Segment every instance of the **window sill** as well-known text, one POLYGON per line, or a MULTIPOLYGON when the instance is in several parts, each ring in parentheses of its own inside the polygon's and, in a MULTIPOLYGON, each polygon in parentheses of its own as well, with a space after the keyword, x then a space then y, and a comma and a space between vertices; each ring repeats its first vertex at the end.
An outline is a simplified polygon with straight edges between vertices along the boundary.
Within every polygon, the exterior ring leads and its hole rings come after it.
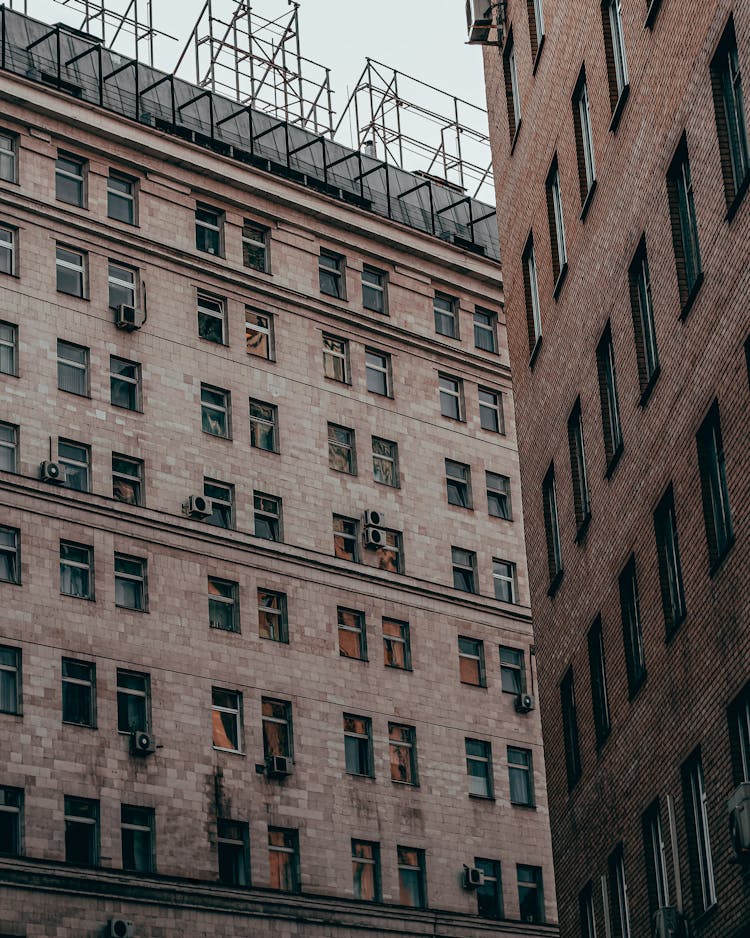
POLYGON ((537 51, 534 60, 532 70, 532 75, 535 75, 542 51, 544 47, 545 39, 546 34, 542 34, 542 36, 538 43, 537 51))
POLYGON ((146 609, 139 609, 134 607, 130 607, 122 605, 116 604, 114 608, 120 609, 125 611, 143 613, 148 614, 150 610, 146 609))
POLYGON ((645 407, 649 400, 654 387, 661 371, 661 367, 658 363, 651 376, 642 391, 638 403, 640 407, 645 407))
POLYGON ((584 541, 590 525, 591 517, 591 513, 590 510, 578 525, 574 539, 574 543, 580 545, 584 541))
POLYGON ((347 775, 351 778, 362 779, 367 780, 374 781, 375 779, 374 775, 364 773, 348 772, 347 771, 347 775))
POLYGON ((735 542, 734 534, 732 534, 722 555, 712 563, 709 569, 709 576, 713 577, 720 572, 726 560, 731 553, 735 542))
POLYGON ((345 660, 356 661, 364 664, 368 663, 368 658, 358 658, 351 656, 347 655, 340 651, 340 657, 347 659, 345 660))
POLYGON ((609 130, 611 133, 615 133, 619 124, 623 112, 628 99, 630 90, 630 85, 626 84, 623 88, 614 109, 609 126, 609 130))
POLYGON ((655 19, 661 5, 661 0, 651 0, 648 8, 644 25, 644 29, 652 30, 655 19))
POLYGON ((520 119, 515 129, 515 131, 511 140, 510 153, 511 157, 513 155, 520 132, 522 125, 522 119, 520 119))
POLYGON ((726 222, 730 223, 736 214, 750 185, 750 169, 746 174, 737 191, 727 209, 726 222))
POLYGON ((531 352, 529 360, 529 368, 533 368, 533 366, 537 357, 542 344, 543 336, 540 334, 537 339, 531 352))
POLYGON ((510 801, 511 807, 525 809, 531 811, 536 811, 538 806, 534 803, 523 803, 510 801))
POLYGON ((473 800, 495 803, 496 799, 494 795, 481 795, 474 793, 469 792, 468 797, 473 800))
POLYGON ((67 594, 61 592, 59 596, 63 597, 81 601, 95 602, 96 601, 94 596, 75 596, 71 594, 67 594))
POLYGON ((461 680, 460 683, 462 686, 473 687, 478 689, 482 689, 486 690, 488 685, 484 684, 478 684, 473 682, 465 681, 461 680))
POLYGON ((223 752, 225 753, 244 756, 245 753, 239 750, 226 749, 222 747, 212 746, 213 750, 217 752, 223 752))
POLYGON ((555 284, 553 292, 553 298, 556 302, 567 275, 568 269, 567 260, 563 265, 560 271, 555 284))
POLYGON ((699 293, 704 281, 704 274, 702 270, 698 275, 682 307, 679 319, 684 322, 691 310, 699 293))
POLYGON ((98 727, 92 724, 83 724, 68 720, 62 720, 62 725, 67 726, 76 727, 82 729, 87 729, 96 730, 98 727))
POLYGON ((416 789, 420 787, 418 782, 414 782, 404 781, 397 779, 391 778, 391 782, 396 785, 408 787, 416 789))
POLYGON ((694 920, 694 924, 698 929, 702 929, 706 922, 710 920, 717 912, 719 907, 718 900, 712 903, 709 907, 705 909, 697 915, 694 920))
POLYGON ((551 598, 555 595, 558 589, 563 578, 564 573, 564 569, 560 568, 550 583, 547 591, 547 595, 551 598))
POLYGON ((624 448, 624 444, 621 442, 608 461, 605 473, 605 479, 610 480, 620 462, 624 448))
POLYGON ((584 222, 588 212, 592 199, 597 187, 597 180, 594 179, 583 202, 579 217, 582 223, 584 222))

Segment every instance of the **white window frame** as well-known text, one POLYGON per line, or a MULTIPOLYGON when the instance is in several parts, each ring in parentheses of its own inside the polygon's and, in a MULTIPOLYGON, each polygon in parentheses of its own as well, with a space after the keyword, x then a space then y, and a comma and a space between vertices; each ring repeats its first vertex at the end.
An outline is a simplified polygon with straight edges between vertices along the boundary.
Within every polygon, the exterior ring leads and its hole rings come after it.
POLYGON ((5 471, 16 473, 18 468, 19 426, 4 421, 0 421, 0 450, 6 450, 10 452, 9 462, 13 467, 5 471))
POLYGON ((243 248, 243 267, 265 273, 269 273, 269 250, 270 230, 266 227, 259 224, 248 219, 244 219, 241 237, 243 248), (261 269, 245 262, 245 245, 257 249, 262 249, 264 262, 261 269))
POLYGON ((493 312, 480 307, 475 307, 473 321, 475 336, 475 347, 480 350, 489 352, 493 354, 497 354, 497 315, 493 312), (476 342, 476 330, 488 334, 490 338, 490 348, 485 348, 476 342), (488 322, 478 321, 476 317, 484 317, 488 322))
POLYGON ((529 284, 529 290, 531 301, 531 315, 534 334, 535 346, 542 337, 542 330, 541 311, 538 288, 538 279, 534 243, 533 238, 530 238, 524 253, 523 262, 526 268, 529 284))
POLYGON ((559 171, 559 167, 556 163, 550 182, 550 189, 552 197, 555 229, 555 234, 557 246, 558 260, 560 271, 559 277, 567 264, 567 250, 561 189, 559 171))
POLYGON ((127 583, 134 584, 138 590, 136 594, 137 598, 136 605, 128 606, 116 602, 116 607, 143 612, 148 611, 147 574, 147 559, 124 554, 120 552, 114 552, 114 561, 115 596, 117 592, 117 580, 127 583), (118 563, 137 564, 138 572, 133 573, 118 568, 118 563))
MULTIPOLYGON (((199 291, 197 295, 197 313, 199 324, 201 315, 210 319, 217 320, 220 324, 220 340, 217 344, 228 345, 227 330, 227 317, 226 302, 224 299, 199 291)), ((199 333, 199 338, 205 341, 214 341, 207 338, 199 333)))
MULTIPOLYGON (((350 384, 349 360, 348 347, 349 345, 348 340, 340 338, 331 334, 323 333, 324 377, 330 380, 337 381, 341 383, 350 384), (334 363, 338 360, 341 364, 342 378, 326 372, 326 357, 330 358, 334 363), (329 343, 335 343, 341 349, 332 347, 329 343)), ((335 366, 331 371, 336 371, 335 366)))
POLYGON ((469 796, 484 798, 492 798, 494 789, 493 780, 493 772, 491 742, 480 739, 466 737, 465 742, 465 754, 467 774, 469 781, 469 796), (471 742, 481 744, 484 755, 469 753, 467 745, 471 742), (482 775, 473 775, 469 770, 471 762, 485 767, 482 775), (484 781, 484 791, 473 790, 471 786, 478 787, 474 779, 484 781))
POLYGON ((212 713, 228 713, 234 717, 237 740, 237 748, 230 748, 218 746, 212 743, 214 750, 219 751, 239 753, 243 753, 243 733, 242 716, 243 704, 241 692, 226 689, 218 687, 212 687, 212 698, 211 709, 212 713), (224 694, 229 694, 233 696, 235 703, 234 707, 225 706, 213 703, 213 697, 214 691, 224 694))
POLYGON ((0 348, 9 349, 8 355, 12 360, 12 367, 9 371, 2 370, 0 373, 12 376, 17 376, 18 372, 18 325, 4 321, 0 321, 0 348), (5 334, 6 330, 10 334, 10 338, 6 338, 5 334))
POLYGON ((710 832, 707 805, 707 798, 701 757, 697 756, 693 759, 689 772, 689 778, 696 850, 698 857, 702 900, 704 912, 717 903, 717 897, 710 838, 710 832))
POLYGON ((0 167, 6 165, 10 165, 12 171, 8 174, 4 174, 0 173, 0 178, 4 181, 16 184, 18 180, 18 139, 16 135, 6 131, 0 131, 0 167))
POLYGON ((11 226, 5 225, 0 225, 0 252, 6 253, 9 257, 9 270, 1 272, 11 276, 15 276, 17 271, 17 230, 11 226))
POLYGON ((369 393, 387 397, 392 397, 391 384, 391 357, 389 353, 379 351, 372 348, 366 347, 365 350, 366 380, 369 372, 373 372, 383 376, 384 388, 383 392, 372 390, 368 385, 367 389, 369 393), (378 359, 381 361, 376 362, 372 359, 378 359))
POLYGON ((273 314, 246 306, 245 309, 245 334, 246 350, 247 354, 268 361, 275 361, 274 330, 274 318, 273 314), (249 350, 249 339, 251 334, 255 334, 259 336, 266 336, 267 351, 267 355, 261 355, 249 350), (265 319, 267 323, 254 322, 249 319, 248 316, 254 316, 260 319, 265 319))
POLYGON ((387 304, 387 292, 386 288, 387 276, 385 272, 364 263, 361 277, 363 294, 362 303, 364 309, 381 314, 387 315, 388 311, 387 304), (382 308, 378 309, 365 303, 365 298, 366 290, 370 290, 380 295, 382 308), (377 278, 377 280, 367 278, 377 278))
POLYGON ((87 259, 87 254, 80 250, 58 243, 56 245, 56 275, 59 268, 72 271, 80 277, 81 293, 71 293, 59 289, 56 291, 75 297, 85 299, 87 291, 86 275, 87 259), (79 259, 80 263, 69 261, 59 256, 60 250, 79 259))
POLYGON ((108 261, 108 290, 111 296, 111 287, 122 289, 130 294, 128 303, 112 306, 110 301, 110 308, 115 309, 119 308, 119 305, 125 305, 137 307, 138 303, 138 273, 137 269, 110 258, 108 261), (113 274, 113 268, 129 275, 129 279, 124 279, 121 277, 113 274))
POLYGON ((510 602, 514 604, 518 603, 516 576, 516 565, 512 562, 498 558, 493 558, 492 561, 493 566, 492 570, 493 580, 493 593, 496 597, 497 582, 506 583, 510 585, 510 589, 511 597, 510 602), (498 572, 497 565, 502 563, 510 569, 510 574, 506 574, 498 572))
POLYGON ((463 422, 465 421, 463 393, 463 380, 449 375, 439 373, 439 393, 441 406, 440 408, 441 416, 463 422), (457 417, 444 413, 442 406, 442 394, 455 398, 457 406, 457 417), (455 387, 455 389, 445 387, 446 381, 455 387))
POLYGON ((107 179, 107 196, 108 202, 107 213, 107 217, 113 220, 132 225, 136 225, 136 197, 135 193, 136 181, 126 175, 110 169, 107 179), (123 201, 130 203, 130 221, 124 221, 110 214, 109 209, 109 199, 110 195, 123 201), (130 187, 129 192, 123 192, 110 187, 110 181, 114 179, 130 187))
POLYGON ((629 83, 623 31, 621 0, 608 0, 607 7, 608 16, 617 88, 619 98, 629 83))
POLYGON ((593 184, 596 180, 596 173, 593 138, 587 82, 585 75, 578 90, 576 102, 582 141, 582 148, 587 189, 587 193, 591 192, 593 184))
POLYGON ((502 392, 485 387, 479 385, 478 390, 478 401, 480 416, 480 424, 481 428, 489 432, 495 432, 501 435, 505 435, 505 429, 503 399, 502 392), (481 416, 483 409, 495 413, 497 425, 497 430, 482 425, 481 416), (482 395, 496 399, 494 403, 482 399, 482 395))

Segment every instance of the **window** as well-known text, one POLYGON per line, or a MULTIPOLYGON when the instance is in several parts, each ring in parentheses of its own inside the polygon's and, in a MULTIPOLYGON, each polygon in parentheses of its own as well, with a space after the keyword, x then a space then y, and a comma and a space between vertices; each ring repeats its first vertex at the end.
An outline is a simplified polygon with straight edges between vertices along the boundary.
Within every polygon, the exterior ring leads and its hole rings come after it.
POLYGON ((85 207, 85 179, 86 161, 74 156, 62 153, 58 153, 55 166, 56 200, 80 207, 85 207))
POLYGON ((293 755, 292 714, 291 702, 267 698, 262 698, 262 724, 264 759, 276 756, 292 759, 293 755))
POLYGON ((239 585, 235 582, 209 576, 207 580, 208 588, 208 601, 209 627, 231 632, 240 632, 239 601, 239 585))
POLYGON ((60 540, 60 590, 61 594, 84 599, 94 599, 93 557, 93 548, 60 540))
POLYGON ((124 503, 138 506, 143 504, 143 486, 144 464, 142 460, 113 453, 112 458, 113 498, 124 503))
POLYGON ((369 392, 388 397, 392 397, 391 384, 391 358, 389 354, 367 348, 365 352, 366 364, 366 384, 369 392))
POLYGON ((115 356, 110 356, 110 388, 112 405, 135 411, 141 411, 141 365, 115 356))
POLYGON ((299 847, 298 830, 269 827, 268 832, 269 865, 270 869, 270 888, 291 892, 297 892, 300 888, 299 859, 299 847))
POLYGON ((20 584, 21 580, 20 549, 20 530, 0 524, 0 582, 20 584))
POLYGON ((234 752, 241 752, 242 716, 242 696, 239 692, 212 688, 212 726, 213 748, 234 752))
POLYGON ((535 62, 543 43, 545 31, 542 0, 527 0, 527 6, 532 57, 535 62))
POLYGON ((22 852, 22 841, 24 794, 23 790, 7 786, 0 786, 0 855, 9 856, 20 856, 22 852))
POLYGON ((480 425, 483 429, 493 432, 503 434, 505 433, 502 397, 500 393, 495 391, 480 387, 478 390, 480 425))
POLYGON ((145 559, 115 553, 114 558, 115 584, 115 602, 118 607, 139 611, 148 611, 147 584, 147 563, 145 559))
POLYGON ((254 533, 256 537, 278 542, 282 541, 282 498, 254 491, 254 533))
POLYGON ((454 588, 460 590, 472 593, 478 592, 476 583, 477 579, 477 566, 476 553, 456 547, 451 547, 452 559, 453 581, 454 588))
POLYGON ((345 268, 345 260, 343 256, 321 248, 319 259, 319 279, 320 293, 341 299, 345 298, 345 285, 343 273, 345 268))
POLYGON ((391 777, 392 781, 415 786, 418 785, 416 753, 416 736, 414 727, 400 724, 389 723, 389 756, 391 777))
POLYGON ((100 835, 99 830, 99 802, 96 800, 71 796, 64 796, 65 845, 65 862, 78 866, 96 866, 99 862, 100 835))
POLYGON ((229 391, 201 384, 201 415, 203 432, 226 439, 231 439, 231 417, 230 413, 231 395, 229 391))
POLYGON ((362 304, 365 309, 382 314, 387 314, 386 273, 364 264, 362 274, 362 304))
POLYGON ((244 887, 250 885, 249 862, 249 835, 247 823, 218 818, 217 825, 217 840, 219 880, 224 885, 236 887, 244 887))
POLYGON ((493 576, 494 592, 495 598, 507 603, 517 603, 516 564, 500 559, 493 558, 493 576))
POLYGON ((555 290, 559 288, 563 274, 567 267, 567 253, 562 202, 557 156, 556 155, 546 181, 546 195, 552 258, 552 267, 555 290))
POLYGON ((90 491, 89 480, 91 456, 90 448, 86 445, 60 439, 58 443, 58 461, 65 467, 65 486, 70 489, 86 492, 90 491))
POLYGON ((511 29, 508 34, 503 51, 503 67, 506 101, 508 117, 509 135, 512 144, 520 126, 521 120, 521 108, 516 63, 516 59, 513 34, 511 29))
POLYGON ((585 206, 587 199, 593 190, 596 179, 593 138, 588 91, 587 86, 585 69, 582 69, 572 100, 573 119, 576 147, 581 203, 585 206))
POLYGON ((620 843, 610 856, 608 862, 611 902, 613 914, 614 935, 618 938, 631 938, 628 893, 625 871, 623 847, 620 843))
POLYGON ((22 711, 21 683, 22 665, 22 653, 20 649, 13 648, 6 646, 0 646, 0 712, 4 713, 20 715, 22 711))
POLYGON ((206 523, 225 529, 234 529, 234 486, 214 480, 204 479, 203 492, 204 496, 211 499, 212 514, 206 519, 206 523))
POLYGON ((497 335, 496 331, 497 321, 497 316, 495 313, 476 307, 474 314, 474 342, 476 348, 493 353, 497 353, 497 335))
POLYGON ((471 473, 470 466, 447 459, 445 459, 445 468, 448 503, 463 508, 473 508, 471 488, 471 473))
POLYGON ((439 375, 439 386, 440 408, 442 415, 455 420, 464 421, 463 388, 463 382, 459 379, 445 375, 439 375))
POLYGON ((196 250, 223 257, 223 235, 224 213, 217 209, 205 205, 197 204, 195 212, 195 224, 196 250))
POLYGON ((624 43, 622 17, 621 0, 604 0, 602 7, 602 17, 611 111, 615 112, 624 92, 628 86, 628 74, 624 43))
POLYGON ((62 246, 58 244, 56 248, 56 288, 58 292, 81 298, 85 297, 86 265, 87 255, 82 252, 62 246))
POLYGON ((197 299, 198 335, 204 340, 219 344, 227 344, 225 300, 199 293, 197 299))
POLYGON ((151 725, 150 712, 150 680, 149 675, 141 673, 117 669, 117 697, 118 731, 122 733, 128 733, 148 731, 151 725))
POLYGON ((639 381, 643 401, 659 372, 659 359, 656 338, 649 269, 645 238, 643 237, 629 269, 629 287, 639 381))
POLYGON ((735 783, 750 782, 750 684, 748 684, 737 699, 731 705, 728 712, 730 736, 730 743, 733 767, 733 774, 735 783))
POLYGON ((425 908, 426 902, 425 855, 423 850, 411 847, 397 846, 397 856, 399 887, 399 904, 417 908, 425 908))
POLYGON ((356 455, 354 431, 328 422, 328 463, 330 468, 340 472, 356 475, 356 455))
POLYGON ((704 517, 711 569, 715 568, 725 556, 734 541, 728 495, 725 461, 718 403, 715 399, 697 435, 698 460, 700 473, 704 517))
POLYGON ((388 667, 411 670, 410 631, 409 623, 387 618, 382 619, 384 649, 384 665, 388 667))
POLYGON ((326 378, 347 384, 351 383, 349 367, 349 346, 348 341, 323 333, 323 352, 324 374, 326 378))
POLYGON ((259 632, 260 637, 273 641, 285 643, 289 642, 288 628, 287 597, 284 593, 263 588, 258 588, 257 594, 258 598, 259 632))
POLYGON ((365 614, 363 612, 337 607, 339 652, 341 656, 367 661, 365 614))
POLYGON ((372 723, 371 718, 345 714, 343 715, 346 773, 356 775, 374 777, 372 742, 372 723))
POLYGON ((136 222, 135 180, 126 176, 110 170, 107 182, 107 214, 109 218, 132 225, 136 222))
POLYGON ((701 753, 698 749, 683 766, 683 783, 687 833, 695 901, 699 909, 706 910, 717 902, 710 837, 706 793, 701 753))
POLYGON ((500 862, 481 858, 474 858, 474 867, 478 869, 484 873, 484 884, 476 889, 477 905, 477 914, 483 918, 498 920, 503 918, 502 887, 500 862))
POLYGON ((635 558, 633 554, 619 577, 619 587, 624 646, 628 679, 629 694, 632 699, 646 677, 646 670, 635 558))
POLYGON ((269 273, 269 251, 270 229, 245 219, 243 224, 242 235, 242 242, 243 262, 244 266, 265 273, 269 273))
POLYGON ((533 235, 530 234, 523 253, 522 261, 527 326, 530 354, 533 354, 542 335, 541 311, 539 299, 537 270, 534 247, 533 235))
POLYGON ((16 262, 16 253, 17 233, 15 229, 5 226, 0 226, 0 273, 11 275, 15 275, 17 271, 16 262))
POLYGON ((721 162, 727 204, 729 208, 743 189, 750 167, 747 132, 744 111, 744 100, 736 37, 733 18, 730 19, 711 65, 711 75, 721 162))
POLYGON ((486 741, 466 738, 465 744, 467 772, 469 779, 469 793, 475 797, 493 798, 492 762, 491 755, 491 744, 486 741))
POLYGON ((698 236, 698 226, 686 137, 683 136, 667 175, 667 187, 673 243, 682 314, 685 315, 702 280, 702 267, 698 236))
POLYGON ((352 855, 353 895, 355 899, 378 902, 382 901, 380 866, 380 851, 377 843, 352 839, 351 844, 352 855))
POLYGON ((516 696, 524 692, 526 687, 524 654, 523 650, 507 647, 501 645, 499 651, 500 659, 501 679, 502 691, 516 696))
POLYGON ((359 563, 359 521, 341 516, 333 515, 334 551, 335 557, 359 563))
POLYGON ((138 807, 122 804, 121 812, 122 868, 126 870, 147 874, 155 872, 154 839, 155 814, 153 808, 138 807))
POLYGON ((517 880, 520 917, 522 922, 533 923, 545 923, 542 874, 540 867, 517 864, 517 880))
POLYGON ((245 311, 246 329, 246 350, 248 354, 270 361, 275 361, 274 322, 273 314, 258 311, 246 307, 245 311))
POLYGON ((590 881, 584 888, 579 895, 579 909, 581 928, 581 938, 597 938, 596 925, 592 885, 590 881))
POLYGON ((581 764, 574 686, 573 668, 569 667, 560 685, 563 732, 568 788, 573 789, 581 774, 581 764))
POLYGON ((543 481, 542 490, 543 510, 547 552, 548 572, 551 588, 558 582, 563 571, 559 530, 554 464, 551 464, 543 481))
POLYGON ((0 373, 13 376, 16 376, 18 372, 17 366, 18 352, 18 327, 14 324, 4 322, 0 322, 0 373))
POLYGON ((458 300, 454 297, 440 293, 436 293, 433 300, 435 329, 436 333, 451 338, 459 338, 458 319, 458 300))
POLYGON ((375 482, 396 488, 400 486, 398 466, 398 448, 397 443, 372 436, 373 476, 375 482))
POLYGON ((583 426, 580 401, 579 397, 568 419, 568 436, 575 517, 579 532, 588 520, 591 513, 583 434, 583 426))
POLYGON ((660 583, 666 633, 668 638, 678 628, 687 613, 685 601, 673 491, 671 484, 654 512, 654 525, 658 559, 660 583))
POLYGON ((532 755, 531 750, 508 746, 507 750, 510 796, 511 803, 516 805, 533 806, 534 802, 532 755))
POLYGON ((57 339, 57 363, 58 389, 82 396, 89 396, 89 349, 81 346, 57 339))
POLYGON ((486 470, 486 487, 488 510, 488 515, 506 520, 512 520, 510 480, 508 477, 486 470))
POLYGON ((602 420, 603 435, 608 472, 613 470, 623 445, 619 407, 614 352, 610 325, 608 323, 596 351, 602 420))
POLYGON ((0 179, 13 183, 17 183, 17 139, 16 135, 6 131, 0 131, 0 179))
POLYGON ((458 640, 460 681, 465 684, 482 687, 486 687, 486 679, 483 641, 459 636, 458 640))
POLYGON ((18 427, 11 423, 6 423, 0 419, 0 469, 4 472, 18 472, 18 427))
POLYGON ((278 411, 276 406, 250 398, 249 403, 250 425, 250 442, 252 447, 275 453, 279 451, 278 440, 278 411))
POLYGON ((645 857, 650 910, 652 915, 659 909, 669 906, 669 893, 665 844, 663 840, 659 800, 657 799, 651 805, 643 816, 644 853, 645 857))
POLYGON ((611 726, 607 687, 604 646, 601 617, 597 617, 590 629, 587 637, 592 703, 597 748, 601 747, 609 735, 611 726))
POLYGON ((110 308, 117 310, 121 306, 137 307, 137 294, 138 272, 133 268, 125 266, 118 261, 108 260, 108 300, 110 308))
POLYGON ((369 565, 393 573, 404 573, 404 567, 402 533, 391 529, 382 528, 385 541, 381 546, 365 551, 364 562, 369 565))
POLYGON ((96 726, 95 664, 66 658, 62 658, 62 722, 91 727, 96 726))

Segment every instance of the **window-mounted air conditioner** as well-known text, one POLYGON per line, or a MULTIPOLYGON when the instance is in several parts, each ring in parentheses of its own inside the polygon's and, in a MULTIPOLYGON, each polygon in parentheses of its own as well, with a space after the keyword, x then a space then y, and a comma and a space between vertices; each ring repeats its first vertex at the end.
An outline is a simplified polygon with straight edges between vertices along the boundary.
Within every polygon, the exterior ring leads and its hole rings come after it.
POLYGON ((57 462, 49 460, 45 460, 40 465, 40 479, 50 484, 63 485, 66 480, 66 474, 65 467, 61 464, 57 462))
POLYGON ((469 890, 478 888, 484 885, 485 879, 484 871, 475 867, 464 866, 462 882, 463 888, 469 890))
POLYGON ((273 755, 266 758, 266 775, 270 778, 285 778, 291 774, 291 760, 284 756, 273 755))
POLYGON ((740 861, 750 862, 750 782, 742 782, 728 799, 728 810, 731 842, 736 856, 740 861))
POLYGON ((108 928, 107 932, 108 938, 135 938, 135 928, 133 922, 120 918, 111 918, 108 923, 108 928))
POLYGON ((466 15, 469 44, 486 44, 497 41, 492 38, 493 28, 497 27, 497 17, 500 0, 466 0, 466 15))
POLYGON ((535 706, 535 701, 533 695, 525 693, 521 693, 516 696, 515 703, 515 708, 518 713, 527 713, 533 710, 535 706))
POLYGON ((142 312, 134 306, 126 305, 122 304, 115 309, 115 324, 117 328, 127 331, 134 331, 140 329, 144 322, 144 317, 142 312))
POLYGON ((189 517, 199 519, 204 519, 211 516, 213 509, 212 500, 206 496, 200 495, 190 495, 184 506, 185 512, 189 517))
POLYGON ((155 752, 156 746, 154 737, 149 733, 145 731, 132 731, 130 739, 130 751, 132 755, 145 756, 155 752))

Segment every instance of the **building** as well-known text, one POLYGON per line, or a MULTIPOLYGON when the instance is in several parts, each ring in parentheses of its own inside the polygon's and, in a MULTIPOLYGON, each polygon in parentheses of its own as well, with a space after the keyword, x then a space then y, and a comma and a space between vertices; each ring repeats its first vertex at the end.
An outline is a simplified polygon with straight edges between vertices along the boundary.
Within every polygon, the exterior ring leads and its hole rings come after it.
MULTIPOLYGON (((603 3, 507 0, 499 45, 483 49, 490 111, 509 342, 514 388, 561 934, 586 938, 684 934, 678 922, 687 918, 692 936, 736 938, 750 929, 747 811, 750 638, 748 615, 750 248, 747 87, 750 70, 750 10, 745 3, 715 0, 692 7, 667 0, 607 0, 603 3)), ((474 40, 495 40, 495 6, 479 3, 474 40)))
POLYGON ((203 935, 323 936, 446 935, 552 936, 557 933, 540 722, 531 698, 536 687, 512 399, 494 221, 461 222, 455 193, 120 57, 62 26, 50 27, 3 7, 0 140, 1 371, 0 648, 0 931, 4 936, 203 935), (230 110, 247 123, 227 130, 230 110))

